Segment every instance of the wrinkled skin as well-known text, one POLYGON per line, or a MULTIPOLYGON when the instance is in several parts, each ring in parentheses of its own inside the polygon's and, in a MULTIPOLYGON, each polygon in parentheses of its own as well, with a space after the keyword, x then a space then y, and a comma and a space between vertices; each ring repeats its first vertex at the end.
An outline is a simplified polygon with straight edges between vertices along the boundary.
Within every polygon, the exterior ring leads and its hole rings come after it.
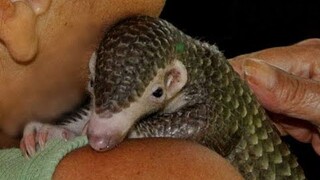
POLYGON ((63 113, 72 109, 81 102, 83 96, 86 90, 86 83, 88 74, 87 65, 91 54, 98 43, 103 31, 121 19, 136 14, 146 14, 152 16, 158 16, 164 4, 163 0, 150 1, 140 0, 105 0, 101 1, 91 0, 61 0, 53 1, 49 0, 39 1, 32 0, 26 1, 18 1, 0 0, 0 7, 1 18, 0 35, 1 42, 0 47, 0 129, 6 134, 13 136, 19 135, 24 125, 29 121, 39 121, 46 122, 51 121, 63 113))

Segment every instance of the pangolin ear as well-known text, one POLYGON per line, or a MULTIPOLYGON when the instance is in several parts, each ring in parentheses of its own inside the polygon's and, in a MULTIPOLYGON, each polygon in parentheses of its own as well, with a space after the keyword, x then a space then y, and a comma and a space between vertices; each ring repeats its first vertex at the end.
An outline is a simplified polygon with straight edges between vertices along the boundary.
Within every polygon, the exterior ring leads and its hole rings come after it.
POLYGON ((165 76, 165 85, 167 97, 169 99, 171 98, 183 88, 187 82, 187 70, 183 63, 181 61, 177 60, 175 60, 172 64, 167 70, 165 76))

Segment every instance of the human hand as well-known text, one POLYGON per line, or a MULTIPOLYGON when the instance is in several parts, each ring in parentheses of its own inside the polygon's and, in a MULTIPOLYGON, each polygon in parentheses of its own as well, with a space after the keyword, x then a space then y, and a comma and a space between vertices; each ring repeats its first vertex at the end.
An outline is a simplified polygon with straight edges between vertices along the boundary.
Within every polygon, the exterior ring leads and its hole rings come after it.
POLYGON ((271 118, 282 135, 289 135, 302 142, 307 143, 311 143, 317 154, 320 155, 320 136, 319 132, 320 122, 320 39, 309 39, 293 45, 285 47, 272 48, 232 58, 230 62, 234 68, 247 83, 254 92, 260 102, 270 113, 271 118))

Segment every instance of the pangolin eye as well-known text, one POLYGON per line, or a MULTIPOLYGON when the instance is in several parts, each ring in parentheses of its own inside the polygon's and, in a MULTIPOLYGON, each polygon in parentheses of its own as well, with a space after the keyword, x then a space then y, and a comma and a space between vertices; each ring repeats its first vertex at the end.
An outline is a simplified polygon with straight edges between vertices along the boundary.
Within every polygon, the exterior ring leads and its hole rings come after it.
POLYGON ((162 97, 163 93, 163 89, 159 87, 159 88, 156 89, 152 94, 154 97, 158 98, 162 97))

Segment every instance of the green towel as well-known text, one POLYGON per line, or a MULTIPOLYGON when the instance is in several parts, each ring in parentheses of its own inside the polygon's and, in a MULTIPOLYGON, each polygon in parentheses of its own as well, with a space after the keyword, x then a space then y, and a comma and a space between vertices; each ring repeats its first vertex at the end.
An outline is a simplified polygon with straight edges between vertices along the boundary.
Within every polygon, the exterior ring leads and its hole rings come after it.
POLYGON ((88 143, 86 136, 81 136, 69 141, 59 140, 55 140, 49 141, 43 151, 37 153, 30 159, 25 158, 21 153, 20 149, 16 149, 18 148, 0 150, 0 180, 21 180, 19 179, 28 180, 39 180, 37 179, 46 180, 51 180, 56 167, 61 159, 68 153, 73 150, 83 146, 88 143))

